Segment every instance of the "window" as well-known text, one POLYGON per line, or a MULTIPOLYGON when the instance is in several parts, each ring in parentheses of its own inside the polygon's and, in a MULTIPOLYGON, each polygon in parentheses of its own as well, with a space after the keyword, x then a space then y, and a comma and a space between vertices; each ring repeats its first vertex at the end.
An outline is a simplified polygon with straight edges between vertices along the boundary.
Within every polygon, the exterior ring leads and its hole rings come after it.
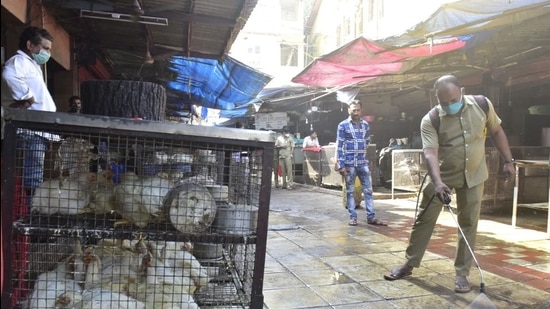
POLYGON ((299 2, 295 0, 282 0, 280 1, 281 9, 281 19, 284 21, 298 21, 298 10, 299 2))
POLYGON ((256 55, 260 54, 260 46, 258 45, 254 45, 256 46, 249 46, 247 51, 249 55, 250 54, 256 54, 256 55))
POLYGON ((297 51, 298 47, 297 45, 281 44, 281 66, 298 66, 297 51))

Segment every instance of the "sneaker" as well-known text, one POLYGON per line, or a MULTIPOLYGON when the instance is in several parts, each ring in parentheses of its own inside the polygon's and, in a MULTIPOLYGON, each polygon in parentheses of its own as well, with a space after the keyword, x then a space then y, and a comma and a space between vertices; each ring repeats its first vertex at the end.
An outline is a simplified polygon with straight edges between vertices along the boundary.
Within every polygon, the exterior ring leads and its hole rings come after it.
POLYGON ((348 224, 348 225, 353 226, 357 226, 357 219, 355 218, 353 219, 351 219, 348 224))

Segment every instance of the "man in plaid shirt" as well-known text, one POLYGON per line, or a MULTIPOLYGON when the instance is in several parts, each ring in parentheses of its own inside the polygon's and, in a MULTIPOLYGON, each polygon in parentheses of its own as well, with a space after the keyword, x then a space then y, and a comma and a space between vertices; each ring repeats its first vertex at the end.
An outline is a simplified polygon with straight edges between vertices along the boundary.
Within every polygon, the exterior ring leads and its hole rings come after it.
POLYGON ((361 118, 361 105, 359 101, 353 101, 348 108, 349 117, 338 125, 337 136, 337 168, 339 173, 344 176, 347 196, 347 207, 350 217, 349 225, 357 226, 357 216, 356 207, 353 196, 354 194, 355 178, 359 177, 362 187, 368 224, 385 226, 386 224, 375 217, 371 176, 368 164, 367 153, 367 147, 370 141, 370 128, 368 123, 361 118))

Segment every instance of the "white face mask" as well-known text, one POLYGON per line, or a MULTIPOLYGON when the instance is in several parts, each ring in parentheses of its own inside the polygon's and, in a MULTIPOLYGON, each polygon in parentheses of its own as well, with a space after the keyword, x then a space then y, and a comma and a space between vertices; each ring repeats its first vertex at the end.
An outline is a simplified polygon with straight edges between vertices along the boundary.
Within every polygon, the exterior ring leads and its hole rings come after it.
POLYGON ((42 49, 36 54, 32 54, 32 58, 34 59, 37 64, 41 65, 47 63, 50 58, 50 53, 47 51, 43 49, 42 49))
POLYGON ((291 135, 289 133, 285 133, 284 135, 285 137, 289 137, 291 135))

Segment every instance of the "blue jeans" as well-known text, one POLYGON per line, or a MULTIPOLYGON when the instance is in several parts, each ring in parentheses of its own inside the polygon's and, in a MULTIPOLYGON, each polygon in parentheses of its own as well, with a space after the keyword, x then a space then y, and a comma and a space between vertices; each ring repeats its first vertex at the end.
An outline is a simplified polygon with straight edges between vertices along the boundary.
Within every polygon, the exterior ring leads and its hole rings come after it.
POLYGON ((371 174, 368 165, 356 167, 346 167, 347 171, 345 178, 346 187, 347 203, 348 210, 351 219, 357 219, 357 213, 355 209, 354 191, 355 183, 355 178, 359 177, 361 184, 364 197, 367 220, 373 220, 375 216, 373 198, 373 191, 372 187, 371 174))
POLYGON ((23 152, 23 168, 22 175, 23 187, 26 189, 34 189, 40 186, 43 180, 45 154, 49 145, 48 141, 44 138, 35 134, 20 134, 18 137, 18 149, 23 152))

